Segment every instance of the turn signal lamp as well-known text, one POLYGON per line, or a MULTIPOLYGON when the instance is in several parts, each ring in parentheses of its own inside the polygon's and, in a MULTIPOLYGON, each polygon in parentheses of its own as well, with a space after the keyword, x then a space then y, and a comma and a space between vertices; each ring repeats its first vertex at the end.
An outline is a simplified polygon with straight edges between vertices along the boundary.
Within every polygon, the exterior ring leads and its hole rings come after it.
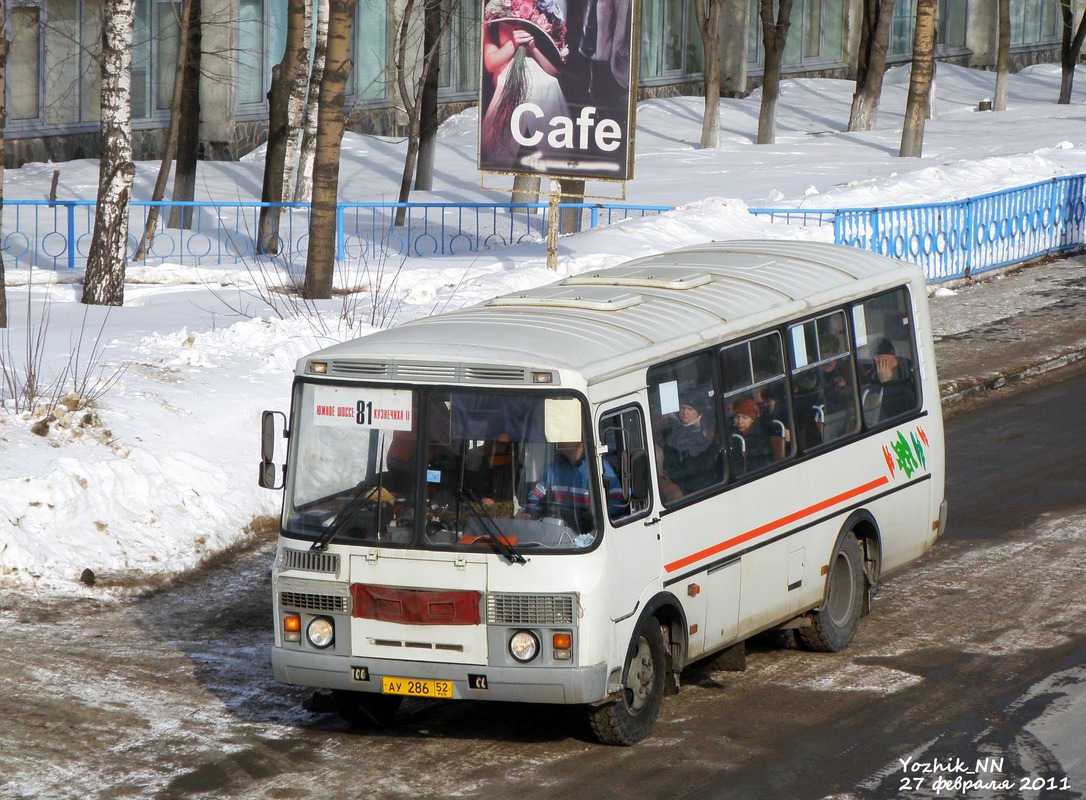
POLYGON ((283 640, 289 642, 300 642, 301 638, 301 620, 300 615, 294 614, 288 614, 283 617, 283 640))
POLYGON ((556 660, 567 660, 571 659, 572 651, 572 636, 570 632, 562 631, 552 633, 553 658, 556 660))

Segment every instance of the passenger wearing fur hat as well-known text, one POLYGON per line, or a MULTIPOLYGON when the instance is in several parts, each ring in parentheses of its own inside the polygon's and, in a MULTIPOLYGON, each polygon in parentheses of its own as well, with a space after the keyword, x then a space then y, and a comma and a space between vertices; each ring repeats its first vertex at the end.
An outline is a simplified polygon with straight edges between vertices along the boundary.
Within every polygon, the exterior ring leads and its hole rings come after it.
POLYGON ((714 443, 714 423, 705 417, 711 417, 711 403, 708 393, 702 390, 691 390, 680 393, 678 417, 666 432, 663 445, 664 469, 668 479, 685 495, 712 485, 721 479, 723 466, 719 449, 714 443))
POLYGON ((703 392, 695 391, 690 391, 682 394, 680 398, 679 421, 685 426, 701 425, 701 418, 709 409, 709 403, 707 395, 703 392))

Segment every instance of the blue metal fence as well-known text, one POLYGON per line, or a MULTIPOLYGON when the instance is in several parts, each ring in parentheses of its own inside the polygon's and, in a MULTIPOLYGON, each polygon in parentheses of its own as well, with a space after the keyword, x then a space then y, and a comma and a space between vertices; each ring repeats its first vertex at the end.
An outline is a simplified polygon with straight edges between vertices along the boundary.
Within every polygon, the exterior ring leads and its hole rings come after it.
MULTIPOLYGON (((932 283, 961 278, 999 267, 1086 246, 1086 175, 1075 175, 950 202, 887 207, 822 209, 749 209, 772 223, 833 226, 834 241, 918 263, 932 283)), ((456 255, 546 238, 551 212, 546 203, 343 203, 338 207, 337 256, 341 261, 364 258, 456 255), (403 224, 395 224, 398 211, 404 215, 403 224)), ((257 202, 196 202, 190 203, 133 201, 131 205, 129 256, 134 257, 151 208, 158 205, 162 219, 143 263, 188 265, 234 263, 258 256, 274 257, 288 264, 303 264, 308 249, 309 204, 264 204, 257 202), (260 209, 271 206, 279 209, 279 231, 276 240, 257 243, 260 209), (185 228, 166 227, 171 210, 191 218, 185 228)), ((84 265, 89 250, 95 201, 4 201, 2 248, 12 267, 78 268, 84 265)), ((560 234, 668 211, 671 207, 610 203, 560 204, 560 234)))
MULTIPOLYGON (((462 254, 495 247, 545 239, 551 214, 547 203, 341 203, 338 208, 336 255, 341 260, 387 256, 419 257, 462 254), (403 210, 403 224, 395 224, 397 212, 403 210)), ((274 257, 288 264, 303 264, 308 250, 309 204, 242 202, 131 202, 128 256, 132 260, 136 254, 152 207, 159 207, 160 218, 143 263, 189 265, 235 263, 258 256, 274 257), (279 209, 279 226, 276 238, 258 243, 260 209, 268 207, 279 209), (190 217, 185 227, 167 227, 171 211, 190 217)), ((93 228, 95 200, 54 201, 5 200, 1 246, 13 267, 72 268, 85 266, 93 228)), ((662 213, 671 207, 624 204, 562 203, 559 207, 559 233, 611 224, 624 219, 662 213)))
POLYGON ((1081 249, 1086 243, 1086 175, 1058 177, 1047 181, 950 202, 878 208, 830 209, 750 209, 776 223, 833 225, 835 241, 922 265, 929 281, 938 282, 967 277, 991 269, 1073 249, 1081 249))

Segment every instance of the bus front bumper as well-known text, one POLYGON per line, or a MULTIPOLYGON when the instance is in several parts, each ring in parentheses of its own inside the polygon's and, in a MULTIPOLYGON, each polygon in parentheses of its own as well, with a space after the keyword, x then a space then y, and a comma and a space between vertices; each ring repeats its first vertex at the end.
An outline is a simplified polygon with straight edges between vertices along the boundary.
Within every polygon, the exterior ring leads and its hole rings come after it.
POLYGON ((588 666, 533 667, 529 665, 513 667, 501 667, 359 658, 272 646, 272 664, 274 677, 280 683, 321 688, 380 693, 383 677, 452 681, 454 688, 454 699, 465 699, 557 704, 584 704, 598 702, 606 697, 607 667, 605 663, 588 666), (357 678, 364 673, 365 679, 357 678))

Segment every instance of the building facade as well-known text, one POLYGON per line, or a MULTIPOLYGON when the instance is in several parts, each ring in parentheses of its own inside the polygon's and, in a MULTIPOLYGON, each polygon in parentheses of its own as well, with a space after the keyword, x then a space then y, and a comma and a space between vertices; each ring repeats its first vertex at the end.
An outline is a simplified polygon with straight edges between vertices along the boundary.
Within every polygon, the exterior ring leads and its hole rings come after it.
MULTIPOLYGON (((33 161, 59 161, 97 157, 99 76, 94 54, 100 40, 101 0, 8 0, 8 34, 11 42, 7 78, 7 150, 9 167, 33 161)), ((208 159, 237 159, 256 148, 265 137, 272 68, 282 58, 287 0, 202 0, 201 156, 208 159)), ((408 47, 411 63, 397 67, 395 34, 407 0, 358 0, 353 36, 353 69, 347 96, 350 129, 387 136, 402 133, 405 121, 397 94, 396 69, 417 70, 418 46, 408 47)), ((168 121, 177 53, 180 3, 170 0, 136 0, 132 86, 134 145, 136 159, 158 159, 168 121)), ((704 75, 703 51, 695 15, 703 0, 640 0, 638 97, 643 98, 701 93, 704 75)), ((785 76, 853 77, 860 30, 862 0, 795 0, 784 63, 785 76)), ((447 115, 477 103, 480 77, 480 19, 483 0, 442 0, 453 13, 439 52, 441 109, 447 115)), ((997 0, 938 0, 938 58, 973 67, 993 68, 996 56, 997 0)), ((725 0, 723 91, 741 97, 760 82, 763 59, 757 0, 725 0)), ((1033 63, 1059 61, 1061 16, 1056 0, 1017 0, 1011 3, 1012 60, 1016 69, 1033 63)), ((916 0, 896 0, 889 55, 891 65, 909 61, 916 0)), ((418 40, 419 25, 409 26, 418 40)))

